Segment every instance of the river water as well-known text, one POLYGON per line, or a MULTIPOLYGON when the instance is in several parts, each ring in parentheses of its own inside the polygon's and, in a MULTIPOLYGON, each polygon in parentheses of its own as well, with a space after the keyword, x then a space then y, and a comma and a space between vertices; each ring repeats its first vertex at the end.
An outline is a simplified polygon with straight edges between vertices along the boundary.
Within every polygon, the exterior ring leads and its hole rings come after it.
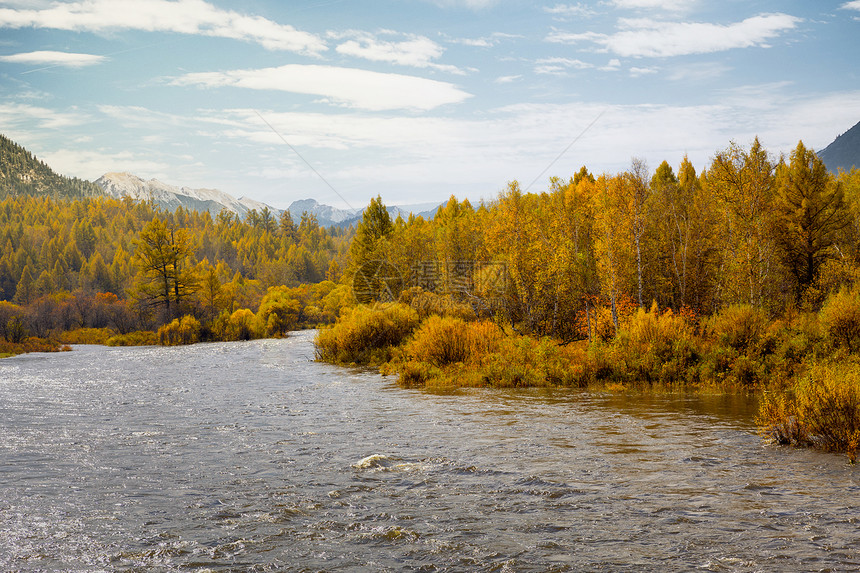
POLYGON ((0 571, 678 571, 847 571, 860 569, 860 491, 857 469, 840 456, 765 444, 755 432, 749 400, 730 397, 634 397, 570 391, 515 391, 474 390, 445 395, 402 389, 380 375, 314 363, 311 331, 287 339, 168 348, 113 348, 82 346, 69 353, 25 355, 0 361, 0 571))

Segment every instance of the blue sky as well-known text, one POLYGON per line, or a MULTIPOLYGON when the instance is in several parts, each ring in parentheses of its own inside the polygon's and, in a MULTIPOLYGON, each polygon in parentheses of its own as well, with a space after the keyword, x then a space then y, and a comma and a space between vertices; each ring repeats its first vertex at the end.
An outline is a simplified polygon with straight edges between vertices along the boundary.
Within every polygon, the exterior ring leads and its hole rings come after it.
POLYGON ((686 153, 699 171, 733 140, 747 147, 756 135, 773 155, 791 150, 799 140, 819 150, 860 120, 860 0, 721 0, 609 0, 563 3, 552 0, 245 0, 84 0, 78 1, 0 0, 0 130, 63 174, 94 180, 105 172, 124 171, 176 185, 215 188, 282 207, 308 196, 330 205, 361 207, 379 193, 389 205, 443 200, 452 194, 472 200, 492 199, 514 179, 534 191, 545 190, 550 176, 569 177, 584 165, 595 174, 627 170, 633 157, 645 159, 652 170, 665 159, 675 168, 686 153))

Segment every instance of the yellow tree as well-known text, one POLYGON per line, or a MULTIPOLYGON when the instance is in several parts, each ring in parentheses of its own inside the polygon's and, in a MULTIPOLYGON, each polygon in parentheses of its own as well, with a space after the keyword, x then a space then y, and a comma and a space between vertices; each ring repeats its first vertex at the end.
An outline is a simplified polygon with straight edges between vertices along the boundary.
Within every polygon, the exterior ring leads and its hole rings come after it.
POLYGON ((651 181, 652 190, 650 212, 653 218, 653 243, 650 249, 653 262, 652 280, 656 283, 656 298, 662 306, 669 306, 677 310, 685 306, 691 306, 700 312, 710 312, 713 288, 714 262, 717 255, 713 238, 715 230, 714 206, 712 196, 706 193, 691 162, 686 155, 680 164, 677 178, 666 161, 658 167, 651 181))
POLYGON ((762 307, 768 302, 778 286, 778 273, 774 240, 769 231, 773 192, 773 175, 774 167, 765 150, 756 137, 748 152, 734 142, 725 150, 717 153, 705 177, 706 185, 719 201, 722 218, 721 225, 722 233, 718 240, 721 246, 720 297, 724 303, 745 303, 762 307))
POLYGON ((650 189, 647 165, 642 159, 634 158, 631 165, 631 169, 625 173, 626 183, 624 189, 628 197, 628 215, 631 220, 632 239, 634 244, 636 261, 638 303, 640 308, 644 307, 643 294, 643 262, 642 258, 643 244, 643 238, 645 234, 647 221, 645 211, 648 200, 650 189))
POLYGON ((775 216, 775 236, 784 263, 794 280, 796 298, 799 300, 803 292, 817 277, 819 268, 828 260, 839 255, 836 246, 839 233, 850 224, 850 215, 840 186, 827 171, 825 165, 812 150, 806 148, 801 141, 791 153, 789 164, 780 163, 777 170, 774 206, 775 216))
POLYGON ((636 267, 636 260, 634 242, 630 239, 633 235, 632 222, 630 216, 630 194, 627 188, 628 178, 624 175, 608 176, 604 174, 597 178, 594 199, 595 254, 597 271, 603 295, 610 301, 612 318, 616 331, 618 327, 618 302, 620 297, 629 293, 636 279, 632 272, 636 267))
POLYGON ((135 243, 135 257, 140 272, 135 291, 141 301, 152 306, 162 306, 165 319, 176 318, 180 313, 181 303, 198 288, 190 261, 195 251, 188 230, 184 228, 168 228, 157 216, 142 230, 138 239, 135 243))

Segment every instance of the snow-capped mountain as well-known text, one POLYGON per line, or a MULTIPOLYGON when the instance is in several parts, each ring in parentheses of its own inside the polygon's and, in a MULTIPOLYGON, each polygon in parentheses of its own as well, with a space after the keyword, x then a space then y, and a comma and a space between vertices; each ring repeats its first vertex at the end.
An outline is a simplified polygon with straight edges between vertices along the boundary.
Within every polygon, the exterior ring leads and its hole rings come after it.
MULTIPOLYGON (((117 199, 127 196, 136 201, 150 201, 167 210, 174 211, 179 207, 197 211, 207 211, 214 217, 225 208, 244 219, 248 212, 253 209, 260 211, 267 207, 274 217, 279 217, 283 210, 249 198, 235 198, 229 194, 216 189, 194 189, 169 185, 156 179, 145 180, 132 173, 105 173, 94 182, 108 195, 117 199)), ((364 208, 341 209, 319 203, 313 199, 305 199, 292 202, 288 208, 293 221, 298 224, 304 212, 315 216, 320 226, 326 227, 335 226, 344 227, 357 224, 361 219, 364 208)), ((388 210, 393 220, 399 215, 406 220, 411 212, 429 219, 435 214, 436 204, 430 203, 413 206, 389 206, 388 210)))
POLYGON ((292 202, 288 208, 294 220, 298 220, 303 212, 314 215, 322 226, 340 225, 342 223, 361 215, 364 209, 340 209, 327 205, 321 204, 313 199, 305 199, 292 202))
POLYGON ((266 206, 276 216, 280 215, 281 210, 252 199, 244 198, 237 199, 227 193, 214 189, 193 189, 186 187, 176 187, 154 179, 146 180, 129 173, 107 173, 94 182, 103 189, 106 195, 116 198, 127 196, 138 201, 147 201, 151 200, 161 207, 174 212, 179 206, 196 211, 209 211, 214 217, 224 208, 242 217, 252 209, 260 210, 266 206))

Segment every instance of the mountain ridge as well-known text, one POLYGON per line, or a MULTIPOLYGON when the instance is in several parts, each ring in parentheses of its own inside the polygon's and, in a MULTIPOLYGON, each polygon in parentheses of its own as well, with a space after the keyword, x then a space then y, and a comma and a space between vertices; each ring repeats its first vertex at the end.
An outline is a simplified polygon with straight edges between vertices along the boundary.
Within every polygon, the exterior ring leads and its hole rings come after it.
POLYGON ((830 172, 836 174, 840 170, 847 171, 854 167, 860 167, 860 121, 842 135, 837 136, 835 140, 818 153, 818 157, 824 162, 830 172))
MULTIPOLYGON (((336 226, 345 228, 360 222, 364 209, 355 208, 341 209, 320 203, 312 198, 295 200, 284 210, 256 200, 244 197, 237 199, 228 193, 216 189, 177 187, 155 179, 146 180, 136 175, 126 172, 110 172, 99 177, 95 182, 105 195, 119 199, 127 196, 136 201, 150 201, 167 210, 174 211, 180 207, 197 211, 207 211, 215 218, 224 208, 243 219, 252 209, 259 212, 266 208, 277 218, 285 211, 289 211, 294 222, 298 223, 302 214, 307 213, 315 216, 320 225, 326 227, 336 226)), ((440 204, 426 203, 412 206, 389 206, 388 210, 393 220, 399 215, 405 219, 412 213, 431 219, 440 204)))
POLYGON ((66 177, 53 171, 50 167, 22 146, 0 133, 0 198, 12 195, 24 194, 52 196, 58 198, 80 198, 101 195, 100 189, 91 182, 82 179, 66 177))

